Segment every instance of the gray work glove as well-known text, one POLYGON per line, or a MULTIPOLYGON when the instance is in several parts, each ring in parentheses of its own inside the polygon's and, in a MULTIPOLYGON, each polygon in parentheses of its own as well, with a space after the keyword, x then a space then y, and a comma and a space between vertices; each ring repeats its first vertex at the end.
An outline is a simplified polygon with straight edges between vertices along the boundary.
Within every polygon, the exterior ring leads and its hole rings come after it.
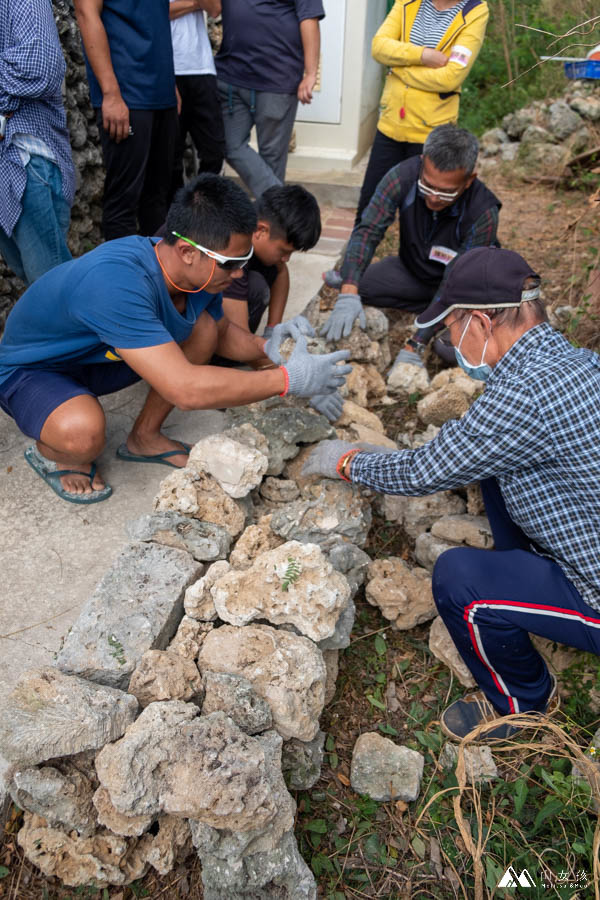
POLYGON ((351 333, 354 322, 358 318, 360 328, 364 330, 366 326, 366 316, 360 298, 357 294, 340 294, 331 313, 329 318, 319 333, 329 341, 336 341, 342 337, 348 337, 351 333))
POLYGON ((344 401, 338 390, 327 394, 319 394, 311 397, 309 401, 311 406, 318 412, 324 415, 330 422, 334 422, 341 416, 344 401))
POLYGON ((263 333, 262 337, 268 340, 272 335, 274 330, 274 326, 270 326, 266 325, 264 330, 263 333))
POLYGON ((264 347, 264 353, 277 365, 282 365, 282 358, 279 352, 280 343, 288 337, 290 337, 297 341, 300 335, 306 335, 312 337, 316 334, 310 322, 305 317, 298 315, 283 323, 274 326, 270 335, 264 334, 268 339, 264 347))
POLYGON ((341 457, 352 449, 357 449, 367 452, 374 452, 387 454, 397 452, 391 448, 375 445, 363 442, 350 442, 337 439, 333 440, 326 440, 319 442, 307 458, 301 472, 302 476, 315 475, 320 475, 331 478, 339 478, 336 467, 341 457))
POLYGON ((323 355, 309 354, 306 339, 302 334, 296 338, 296 345, 289 359, 284 365, 289 377, 288 393, 309 398, 313 396, 332 392, 343 385, 346 377, 350 372, 352 367, 348 365, 341 366, 335 365, 338 361, 347 359, 350 354, 350 350, 342 350, 323 355))

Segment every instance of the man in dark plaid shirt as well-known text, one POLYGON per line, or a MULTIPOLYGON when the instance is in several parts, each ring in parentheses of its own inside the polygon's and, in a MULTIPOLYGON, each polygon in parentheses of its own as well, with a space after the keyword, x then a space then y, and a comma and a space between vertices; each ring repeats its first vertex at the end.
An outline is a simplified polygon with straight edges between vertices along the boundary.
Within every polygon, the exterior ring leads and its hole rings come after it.
MULTIPOLYGON (((366 326, 362 304, 420 312, 438 295, 455 259, 473 247, 495 245, 500 201, 476 176, 475 168, 478 154, 478 141, 472 134, 453 125, 443 125, 433 130, 424 143, 423 155, 406 160, 390 169, 380 182, 351 237, 338 278, 341 291, 333 311, 322 332, 330 341, 348 336, 357 317, 361 327, 366 326), (398 254, 370 265, 376 249, 398 212, 400 221, 400 241, 398 254)), ((422 355, 434 329, 426 329, 417 332, 397 357, 396 362, 408 362, 422 367, 422 355)), ((326 273, 326 281, 332 285, 331 273, 326 273)))
POLYGON ((66 242, 75 187, 75 178, 61 90, 66 68, 49 0, 0 0, 0 197, 0 252, 13 271, 28 284, 54 266, 71 258, 66 242))
MULTIPOLYGON (((450 549, 438 558, 433 575, 433 593, 439 611, 459 651, 482 690, 452 704, 442 715, 442 727, 449 736, 461 738, 473 728, 507 714, 551 711, 556 704, 555 683, 529 638, 529 632, 600 655, 600 357, 587 349, 575 348, 549 325, 539 297, 539 278, 517 253, 496 248, 478 248, 463 255, 450 272, 439 298, 416 320, 419 327, 445 322, 460 365, 475 377, 487 381, 484 393, 461 419, 447 421, 436 438, 417 450, 367 453, 344 441, 322 442, 305 465, 305 474, 337 475, 385 493, 420 496, 480 481, 496 550, 450 549)), ((513 725, 498 722, 482 738, 511 736, 513 725)))

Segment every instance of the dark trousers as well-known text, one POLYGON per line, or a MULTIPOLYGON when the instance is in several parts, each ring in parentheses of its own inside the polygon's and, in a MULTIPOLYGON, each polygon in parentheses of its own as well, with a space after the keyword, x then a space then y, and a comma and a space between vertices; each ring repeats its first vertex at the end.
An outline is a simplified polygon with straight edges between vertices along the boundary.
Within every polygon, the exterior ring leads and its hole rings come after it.
MULTIPOLYGON (((426 309, 437 290, 437 286, 425 285, 410 272, 398 256, 390 256, 379 262, 371 264, 364 273, 359 284, 359 292, 363 303, 381 308, 391 308, 419 313, 426 309)), ((420 329, 415 336, 421 343, 426 343, 438 328, 434 326, 426 329, 420 329)))
POLYGON ((101 110, 96 112, 106 173, 104 191, 102 226, 105 239, 109 240, 133 234, 153 235, 165 221, 168 204, 178 126, 176 108, 162 110, 130 110, 130 126, 132 134, 118 144, 112 140, 102 126, 101 110))
POLYGON ((183 158, 187 134, 191 136, 198 155, 198 172, 220 173, 225 155, 225 138, 221 106, 218 94, 216 75, 180 75, 175 78, 181 98, 181 113, 179 117, 179 132, 176 144, 171 195, 184 183, 183 158))
POLYGON ((355 222, 355 227, 360 221, 362 213, 370 201, 379 182, 392 167, 405 160, 422 152, 423 144, 395 141, 377 130, 360 193, 355 222))
POLYGON ((457 648, 481 689, 501 715, 536 710, 543 711, 551 688, 551 680, 545 663, 528 638, 530 633, 600 655, 600 612, 587 604, 558 564, 530 550, 531 542, 510 518, 495 478, 481 482, 486 511, 493 533, 496 549, 492 551, 466 548, 449 549, 438 558, 433 573, 433 593, 436 604, 457 648))

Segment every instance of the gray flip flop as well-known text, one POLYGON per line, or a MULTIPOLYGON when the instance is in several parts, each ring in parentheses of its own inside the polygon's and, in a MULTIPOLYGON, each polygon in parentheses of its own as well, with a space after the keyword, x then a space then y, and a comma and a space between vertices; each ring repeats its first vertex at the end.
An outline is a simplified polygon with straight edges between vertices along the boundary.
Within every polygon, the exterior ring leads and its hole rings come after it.
POLYGON ((181 468, 170 462, 169 458, 182 453, 188 453, 192 450, 191 446, 182 441, 177 441, 183 449, 168 451, 163 453, 151 455, 140 455, 132 453, 127 447, 126 443, 122 443, 116 450, 116 456, 122 460, 140 463, 152 463, 166 465, 173 468, 181 468))
POLYGON ((95 490, 89 493, 81 494, 66 491, 59 480, 61 476, 72 474, 79 474, 89 478, 91 484, 98 468, 93 462, 89 473, 70 469, 58 469, 57 463, 42 456, 33 444, 24 451, 25 460, 61 499, 78 504, 87 505, 108 499, 112 493, 112 488, 107 484, 101 491, 95 490))

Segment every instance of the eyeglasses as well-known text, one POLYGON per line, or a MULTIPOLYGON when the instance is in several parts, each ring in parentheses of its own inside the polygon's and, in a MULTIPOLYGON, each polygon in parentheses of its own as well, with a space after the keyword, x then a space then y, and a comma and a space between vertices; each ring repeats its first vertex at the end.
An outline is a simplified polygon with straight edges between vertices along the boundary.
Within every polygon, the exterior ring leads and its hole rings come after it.
POLYGON ((228 271, 232 271, 242 269, 248 262, 253 255, 253 247, 251 247, 248 255, 241 257, 231 257, 225 256, 202 246, 190 239, 181 235, 175 231, 171 231, 173 235, 194 247, 206 255, 210 258, 215 260, 221 269, 228 271))
POLYGON ((450 202, 456 199, 460 195, 460 190, 450 192, 434 189, 423 183, 420 177, 417 182, 420 191, 424 196, 435 197, 442 201, 446 201, 450 202))

